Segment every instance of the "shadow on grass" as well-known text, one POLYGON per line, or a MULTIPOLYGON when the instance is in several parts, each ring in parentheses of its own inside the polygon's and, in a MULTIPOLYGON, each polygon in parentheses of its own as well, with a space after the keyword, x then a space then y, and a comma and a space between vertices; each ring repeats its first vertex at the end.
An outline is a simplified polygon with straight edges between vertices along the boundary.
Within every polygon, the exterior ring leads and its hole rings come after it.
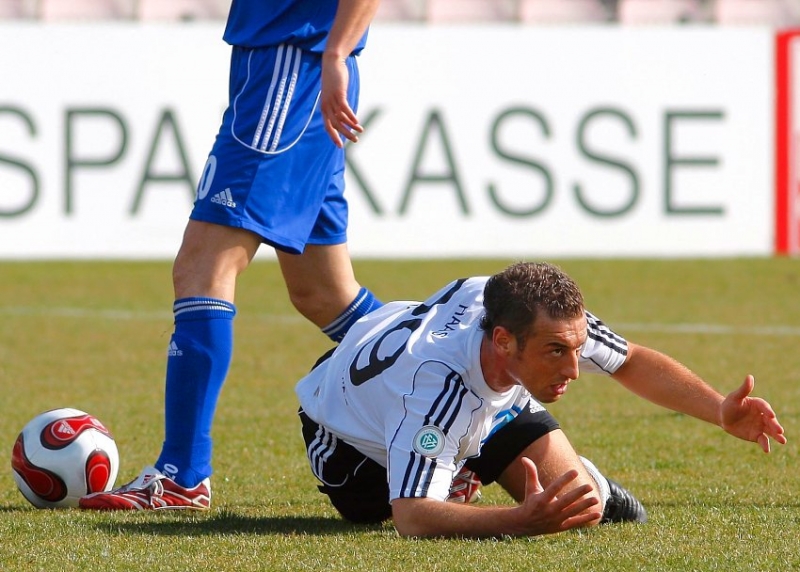
POLYGON ((178 515, 158 515, 166 518, 154 520, 150 516, 146 522, 120 521, 97 523, 97 527, 111 534, 132 534, 174 536, 193 535, 248 534, 265 535, 340 535, 361 534, 372 531, 377 532, 383 530, 383 525, 359 525, 348 522, 336 517, 292 517, 288 516, 270 517, 256 517, 240 515, 230 511, 221 511, 208 518, 193 516, 189 519, 185 518, 185 513, 178 515))

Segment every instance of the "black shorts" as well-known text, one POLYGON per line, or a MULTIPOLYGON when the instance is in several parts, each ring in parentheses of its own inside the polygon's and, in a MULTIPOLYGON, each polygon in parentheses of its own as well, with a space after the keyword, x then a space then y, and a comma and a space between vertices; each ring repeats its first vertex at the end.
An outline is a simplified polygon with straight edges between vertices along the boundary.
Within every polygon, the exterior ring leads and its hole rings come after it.
MULTIPOLYGON (((392 517, 386 469, 351 446, 333 435, 306 415, 302 408, 299 413, 302 423, 302 430, 312 471, 323 484, 318 487, 321 492, 329 496, 331 503, 345 519, 358 523, 379 523, 392 517), (325 446, 325 456, 315 456, 315 448, 325 446)), ((477 474, 483 484, 493 483, 528 445, 560 426, 555 418, 545 410, 531 412, 530 407, 524 407, 520 414, 490 437, 482 447, 479 456, 468 460, 465 465, 477 474)))

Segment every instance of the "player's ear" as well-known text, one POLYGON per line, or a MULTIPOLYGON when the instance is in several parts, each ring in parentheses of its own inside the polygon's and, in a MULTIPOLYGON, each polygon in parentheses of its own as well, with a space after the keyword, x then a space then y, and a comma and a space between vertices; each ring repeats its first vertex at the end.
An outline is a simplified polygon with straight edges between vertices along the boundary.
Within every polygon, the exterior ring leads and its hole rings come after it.
POLYGON ((509 330, 502 326, 496 326, 492 333, 492 340, 498 352, 506 356, 510 356, 516 348, 516 339, 509 330))

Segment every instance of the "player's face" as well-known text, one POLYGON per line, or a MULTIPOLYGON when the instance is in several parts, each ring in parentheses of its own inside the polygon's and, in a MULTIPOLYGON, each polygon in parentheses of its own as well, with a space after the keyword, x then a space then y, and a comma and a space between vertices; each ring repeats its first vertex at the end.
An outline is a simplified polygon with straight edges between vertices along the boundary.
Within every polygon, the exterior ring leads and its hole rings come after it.
POLYGON ((555 402, 565 394, 569 383, 579 376, 578 357, 587 336, 587 323, 584 315, 573 319, 553 319, 547 316, 540 315, 535 322, 522 350, 513 342, 516 349, 507 363, 508 373, 540 402, 545 403, 555 402))

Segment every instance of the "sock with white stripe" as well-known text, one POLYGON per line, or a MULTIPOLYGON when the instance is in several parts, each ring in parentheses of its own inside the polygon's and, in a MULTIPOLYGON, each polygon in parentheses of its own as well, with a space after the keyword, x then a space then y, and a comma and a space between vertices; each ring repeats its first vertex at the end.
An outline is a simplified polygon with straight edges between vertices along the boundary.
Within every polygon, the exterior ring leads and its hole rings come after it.
POLYGON ((236 313, 235 305, 226 301, 210 298, 192 297, 176 300, 174 304, 175 329, 170 342, 167 362, 165 404, 165 439, 161 454, 155 466, 183 487, 193 487, 212 473, 211 462, 212 447, 211 430, 216 405, 231 362, 233 342, 233 319, 236 313))
POLYGON ((322 332, 335 342, 340 342, 353 324, 359 319, 370 312, 380 307, 384 304, 377 299, 371 291, 364 287, 362 287, 354 299, 342 313, 333 321, 322 329, 322 332))
POLYGON ((606 502, 607 502, 610 495, 610 488, 606 478, 591 461, 581 456, 579 457, 587 471, 597 486, 599 495, 601 499, 601 511, 605 509, 606 502))

